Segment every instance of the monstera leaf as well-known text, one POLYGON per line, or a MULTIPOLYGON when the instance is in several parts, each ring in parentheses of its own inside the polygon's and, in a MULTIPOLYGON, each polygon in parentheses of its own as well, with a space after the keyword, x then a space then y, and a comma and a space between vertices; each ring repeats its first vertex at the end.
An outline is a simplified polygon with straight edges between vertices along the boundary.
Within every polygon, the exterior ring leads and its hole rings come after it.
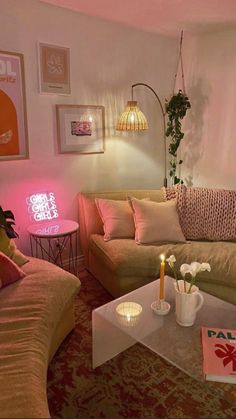
POLYGON ((13 213, 9 210, 3 211, 2 207, 0 205, 0 227, 4 229, 5 230, 8 237, 10 238, 14 238, 18 237, 18 235, 14 230, 13 225, 15 225, 15 219, 13 213))

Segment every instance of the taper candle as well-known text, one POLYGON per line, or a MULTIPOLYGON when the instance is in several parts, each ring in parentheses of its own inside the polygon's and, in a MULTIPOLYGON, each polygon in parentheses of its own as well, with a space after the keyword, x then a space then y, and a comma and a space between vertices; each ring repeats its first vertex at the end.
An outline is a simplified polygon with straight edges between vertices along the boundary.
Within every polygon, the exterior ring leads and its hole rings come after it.
POLYGON ((164 283, 165 267, 165 257, 163 254, 159 257, 161 258, 160 271, 160 283, 159 298, 160 300, 164 300, 164 283))

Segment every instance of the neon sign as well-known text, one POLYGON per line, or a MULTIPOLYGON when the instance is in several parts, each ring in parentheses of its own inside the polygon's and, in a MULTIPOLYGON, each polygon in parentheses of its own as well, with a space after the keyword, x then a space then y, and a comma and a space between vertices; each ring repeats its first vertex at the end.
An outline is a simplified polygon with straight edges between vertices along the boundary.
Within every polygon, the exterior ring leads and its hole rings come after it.
POLYGON ((32 196, 27 197, 26 201, 28 206, 28 212, 30 213, 30 217, 33 221, 37 221, 51 220, 58 217, 59 216, 56 204, 56 201, 55 196, 53 192, 48 192, 50 193, 39 193, 31 195, 32 196))

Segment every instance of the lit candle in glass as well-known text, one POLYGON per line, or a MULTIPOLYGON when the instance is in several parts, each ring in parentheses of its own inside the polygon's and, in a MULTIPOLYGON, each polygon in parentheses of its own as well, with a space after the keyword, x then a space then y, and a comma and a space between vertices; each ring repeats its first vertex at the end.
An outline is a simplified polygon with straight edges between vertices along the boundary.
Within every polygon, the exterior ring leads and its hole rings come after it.
POLYGON ((121 303, 116 307, 116 311, 120 323, 125 326, 132 326, 136 325, 138 321, 142 311, 142 307, 140 304, 133 302, 126 301, 126 302, 121 303))
POLYGON ((160 271, 160 283, 159 298, 160 300, 164 300, 164 283, 165 267, 165 257, 163 254, 159 257, 161 258, 160 271))

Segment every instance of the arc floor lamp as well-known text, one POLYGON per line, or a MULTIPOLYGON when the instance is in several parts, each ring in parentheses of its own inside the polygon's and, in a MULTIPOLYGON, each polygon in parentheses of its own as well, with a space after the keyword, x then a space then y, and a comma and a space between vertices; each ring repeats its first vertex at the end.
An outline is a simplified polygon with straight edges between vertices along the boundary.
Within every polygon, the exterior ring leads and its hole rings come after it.
POLYGON ((166 156, 166 136, 165 131, 166 133, 165 113, 164 109, 159 97, 152 87, 145 83, 136 83, 131 86, 132 92, 132 100, 127 102, 127 105, 125 110, 120 117, 116 126, 116 130, 123 131, 139 131, 148 129, 148 124, 147 120, 145 116, 138 106, 137 101, 134 101, 133 98, 134 97, 133 92, 134 88, 138 86, 143 86, 147 88, 152 91, 156 98, 160 106, 163 119, 163 129, 164 151, 164 181, 163 183, 166 188, 167 186, 167 179, 166 156))

